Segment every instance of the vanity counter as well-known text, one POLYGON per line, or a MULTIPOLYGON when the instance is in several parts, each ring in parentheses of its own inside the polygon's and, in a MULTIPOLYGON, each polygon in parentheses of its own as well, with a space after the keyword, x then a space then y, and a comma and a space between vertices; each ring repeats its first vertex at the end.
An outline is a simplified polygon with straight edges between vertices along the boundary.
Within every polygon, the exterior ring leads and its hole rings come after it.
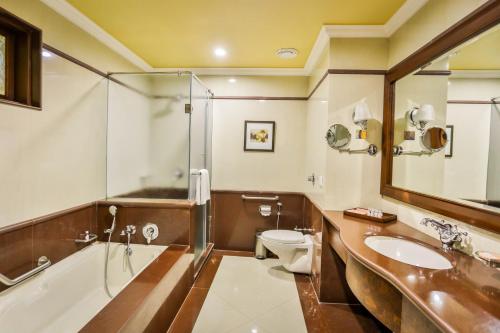
POLYGON ((486 266, 477 260, 458 251, 443 252, 440 248, 440 241, 416 230, 399 221, 382 224, 348 216, 344 216, 342 212, 322 210, 323 216, 340 234, 340 238, 350 255, 374 272, 389 282, 395 287, 429 319, 441 330, 447 332, 498 332, 500 328, 500 271, 486 266), (365 238, 370 235, 400 236, 418 243, 429 245, 452 262, 453 268, 441 270, 420 268, 391 259, 369 248, 364 242, 365 238))

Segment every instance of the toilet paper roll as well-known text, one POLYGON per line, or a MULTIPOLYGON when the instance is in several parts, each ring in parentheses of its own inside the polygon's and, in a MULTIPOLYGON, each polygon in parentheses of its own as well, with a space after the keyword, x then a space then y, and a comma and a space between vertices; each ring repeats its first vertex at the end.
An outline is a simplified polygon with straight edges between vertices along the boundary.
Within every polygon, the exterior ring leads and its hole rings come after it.
POLYGON ((271 215, 272 211, 272 209, 270 205, 260 205, 259 207, 259 211, 261 215, 266 217, 271 215))

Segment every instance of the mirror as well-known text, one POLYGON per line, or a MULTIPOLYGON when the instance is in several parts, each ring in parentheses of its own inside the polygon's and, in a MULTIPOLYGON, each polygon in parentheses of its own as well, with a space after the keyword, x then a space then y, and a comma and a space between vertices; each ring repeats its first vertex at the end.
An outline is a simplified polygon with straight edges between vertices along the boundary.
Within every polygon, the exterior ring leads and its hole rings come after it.
POLYGON ((424 131, 421 137, 421 142, 424 147, 428 150, 432 152, 438 152, 442 150, 446 145, 448 141, 446 132, 443 128, 437 127, 431 127, 424 131))
MULTIPOLYGON (((480 208, 500 214, 500 57, 496 51, 500 44, 500 26, 495 26, 438 57, 416 71, 394 81, 394 99, 392 129, 394 135, 392 161, 392 181, 389 185, 400 190, 441 198, 467 206, 480 208)), ((439 207, 439 201, 435 201, 431 207, 439 207)))
POLYGON ((351 139, 351 134, 348 129, 344 126, 340 124, 334 124, 328 129, 326 137, 327 142, 330 147, 335 149, 339 149, 345 147, 350 143, 351 139))

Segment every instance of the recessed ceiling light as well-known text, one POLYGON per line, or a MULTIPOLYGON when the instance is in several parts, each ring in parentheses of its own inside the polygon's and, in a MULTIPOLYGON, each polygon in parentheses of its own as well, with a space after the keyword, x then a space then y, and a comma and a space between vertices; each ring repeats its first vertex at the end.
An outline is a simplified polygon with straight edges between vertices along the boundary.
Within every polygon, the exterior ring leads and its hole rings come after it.
POLYGON ((237 80, 235 78, 231 78, 227 80, 229 81, 227 82, 231 83, 235 83, 237 80))
POLYGON ((52 53, 51 53, 47 51, 43 50, 42 52, 42 56, 47 58, 52 57, 52 53))
POLYGON ((296 57, 298 53, 298 50, 294 48, 281 48, 276 51, 276 55, 281 58, 286 59, 291 59, 296 57))
POLYGON ((218 47, 214 49, 214 53, 216 57, 222 58, 226 56, 227 54, 227 52, 224 48, 218 47))

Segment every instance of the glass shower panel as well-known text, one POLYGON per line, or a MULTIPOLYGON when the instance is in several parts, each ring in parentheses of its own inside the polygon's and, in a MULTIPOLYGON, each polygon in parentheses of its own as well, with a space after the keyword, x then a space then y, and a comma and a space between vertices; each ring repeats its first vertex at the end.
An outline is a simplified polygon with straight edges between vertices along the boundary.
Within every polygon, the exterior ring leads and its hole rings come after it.
POLYGON ((166 73, 112 74, 109 84, 108 127, 107 197, 147 198, 175 198, 184 199, 188 198, 189 172, 189 114, 185 113, 185 105, 190 103, 190 74, 166 73))
MULTIPOLYGON (((211 131, 211 100, 209 90, 193 75, 191 87, 191 122, 190 126, 191 130, 190 137, 190 169, 192 174, 190 188, 190 198, 194 197, 195 182, 199 176, 197 172, 201 169, 207 169, 211 175, 210 165, 211 155, 211 147, 210 143, 211 131)), ((205 204, 196 206, 196 234, 194 254, 195 256, 195 265, 199 260, 207 245, 208 236, 207 234, 210 211, 210 201, 205 204)))

